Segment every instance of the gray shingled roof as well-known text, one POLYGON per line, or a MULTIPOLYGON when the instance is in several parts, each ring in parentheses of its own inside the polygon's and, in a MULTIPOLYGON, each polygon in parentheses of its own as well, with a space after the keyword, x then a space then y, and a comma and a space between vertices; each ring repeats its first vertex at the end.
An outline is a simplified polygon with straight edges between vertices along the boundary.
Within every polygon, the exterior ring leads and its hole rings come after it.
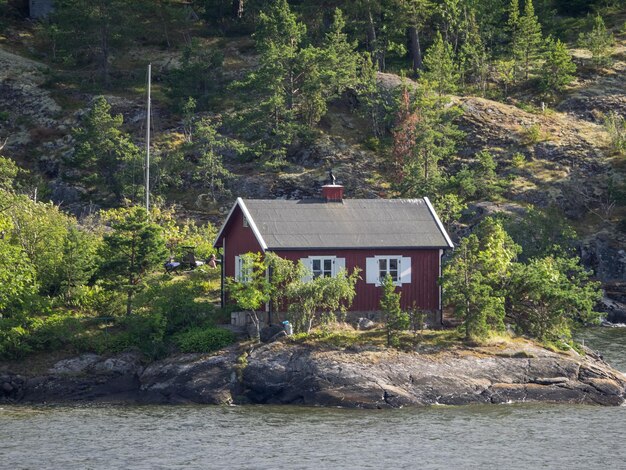
POLYGON ((353 248, 386 248, 409 247, 448 248, 452 245, 443 227, 432 211, 429 202, 424 199, 346 199, 341 202, 327 202, 320 200, 257 200, 247 199, 242 201, 268 249, 353 248))

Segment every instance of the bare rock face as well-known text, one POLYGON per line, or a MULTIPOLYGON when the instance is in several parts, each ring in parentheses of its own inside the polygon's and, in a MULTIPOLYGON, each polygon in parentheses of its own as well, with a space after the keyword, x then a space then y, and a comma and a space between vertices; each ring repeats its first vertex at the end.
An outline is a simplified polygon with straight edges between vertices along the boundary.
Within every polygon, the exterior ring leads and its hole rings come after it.
POLYGON ((198 354, 190 354, 177 356, 153 363, 146 368, 139 378, 140 384, 136 399, 143 402, 160 403, 191 403, 214 404, 229 404, 232 400, 231 389, 236 385, 236 374, 235 367, 237 355, 232 349, 221 355, 213 356, 198 354))
POLYGON ((279 403, 374 408, 444 404, 498 403, 531 401, 620 405, 624 400, 626 377, 610 368, 598 358, 590 355, 583 358, 574 353, 566 355, 552 353, 537 347, 527 347, 522 351, 505 352, 500 356, 482 354, 480 350, 448 352, 432 355, 391 351, 366 352, 320 351, 300 346, 271 345, 253 352, 248 359, 249 364, 243 374, 242 386, 249 401, 257 403, 279 403))
POLYGON ((244 353, 234 346, 216 355, 190 354, 173 356, 143 368, 135 354, 124 354, 109 358, 87 355, 57 363, 45 376, 27 378, 8 373, 0 375, 0 401, 40 403, 97 401, 101 402, 230 404, 235 403, 311 405, 362 408, 389 408, 438 404, 455 405, 482 403, 541 402, 623 405, 626 392, 626 376, 613 369, 590 351, 584 357, 574 353, 553 353, 527 342, 498 348, 457 348, 431 353, 403 352, 373 347, 348 350, 326 349, 304 345, 274 342, 244 353))

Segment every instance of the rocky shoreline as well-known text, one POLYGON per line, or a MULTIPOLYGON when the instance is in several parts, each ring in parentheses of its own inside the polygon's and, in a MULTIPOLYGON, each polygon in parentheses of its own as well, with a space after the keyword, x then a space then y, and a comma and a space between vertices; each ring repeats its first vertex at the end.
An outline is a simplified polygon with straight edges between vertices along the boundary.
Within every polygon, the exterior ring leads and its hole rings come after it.
POLYGON ((583 357, 575 352, 555 353, 528 342, 498 347, 459 347, 438 351, 416 353, 369 347, 338 350, 308 345, 276 342, 245 351, 235 346, 215 355, 192 354, 178 355, 144 365, 138 354, 126 353, 107 358, 91 354, 59 361, 44 374, 29 376, 12 373, 4 367, 0 368, 0 403, 50 404, 95 402, 102 403, 156 404, 281 404, 359 408, 393 408, 413 406, 532 402, 612 405, 622 405, 626 397, 626 376, 612 368, 590 350, 583 357))

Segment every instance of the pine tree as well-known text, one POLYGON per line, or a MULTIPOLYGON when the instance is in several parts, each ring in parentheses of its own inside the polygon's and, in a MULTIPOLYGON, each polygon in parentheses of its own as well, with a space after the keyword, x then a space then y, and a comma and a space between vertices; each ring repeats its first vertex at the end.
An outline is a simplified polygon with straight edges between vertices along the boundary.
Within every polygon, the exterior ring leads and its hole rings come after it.
POLYGON ((396 189, 405 197, 421 197, 428 195, 436 196, 446 179, 440 168, 440 162, 450 159, 456 153, 456 144, 464 134, 452 123, 461 111, 456 107, 450 106, 448 101, 438 97, 429 89, 422 89, 416 98, 411 97, 407 90, 403 96, 400 105, 400 112, 394 133, 394 148, 393 152, 396 175, 396 189))
POLYGON ((496 220, 487 217, 478 227, 475 232, 462 240, 445 269, 443 275, 443 287, 449 303, 454 309, 454 313, 461 321, 467 340, 482 339, 494 331, 499 331, 504 328, 505 306, 505 294, 504 285, 510 274, 513 261, 520 250, 496 220))
POLYGON ((410 326, 410 319, 408 313, 402 311, 400 303, 401 296, 401 292, 396 292, 396 286, 389 274, 383 280, 381 287, 382 291, 380 302, 380 308, 383 313, 387 336, 387 346, 398 346, 398 332, 405 330, 410 326))
POLYGON ((100 96, 94 102, 91 108, 82 120, 81 127, 73 130, 73 136, 76 141, 75 151, 73 155, 67 158, 66 162, 72 170, 79 169, 84 172, 80 180, 90 185, 92 191, 101 191, 112 192, 116 200, 108 202, 118 202, 125 198, 132 199, 138 196, 138 187, 141 183, 141 153, 139 149, 122 130, 123 118, 121 114, 112 117, 110 106, 104 97, 100 96))
POLYGON ((466 36, 460 50, 460 69, 463 83, 473 83, 477 85, 484 95, 487 78, 488 66, 488 55, 479 30, 479 26, 476 20, 474 12, 470 10, 466 23, 466 36))
POLYGON ((517 39, 515 43, 514 55, 521 66, 523 70, 525 79, 529 79, 531 68, 534 67, 538 59, 542 40, 541 26, 534 11, 532 0, 526 0, 524 8, 524 13, 520 18, 518 24, 517 39))
MULTIPOLYGON (((509 44, 511 57, 515 58, 516 52, 519 48, 519 44, 520 36, 519 38, 520 19, 519 0, 511 0, 508 10, 508 17, 506 26, 509 36, 509 44)), ((514 67, 517 71, 517 62, 514 67)))
POLYGON ((439 96, 456 91, 459 76, 457 67, 454 61, 454 55, 452 45, 444 40, 438 30, 434 43, 427 51, 424 59, 425 71, 423 78, 428 81, 432 82, 439 96))
POLYGON ((566 46, 559 40, 555 40, 548 38, 546 45, 546 50, 545 61, 541 76, 541 86, 544 91, 550 93, 557 93, 563 91, 567 85, 573 81, 576 67, 566 46))
POLYGON ((110 281, 112 287, 125 291, 127 296, 126 307, 127 316, 132 313, 132 300, 135 293, 141 290, 144 277, 148 272, 163 263, 167 253, 163 231, 156 223, 150 221, 144 208, 138 207, 111 210, 103 216, 110 221, 111 231, 104 236, 101 252, 101 257, 104 261, 101 267, 102 276, 110 281))
POLYGON ((592 55, 592 63, 594 67, 599 68, 603 66, 610 65, 611 61, 611 56, 613 52, 614 38, 612 34, 607 30, 602 16, 598 14, 595 18, 592 31, 580 35, 579 42, 581 46, 591 51, 592 55))

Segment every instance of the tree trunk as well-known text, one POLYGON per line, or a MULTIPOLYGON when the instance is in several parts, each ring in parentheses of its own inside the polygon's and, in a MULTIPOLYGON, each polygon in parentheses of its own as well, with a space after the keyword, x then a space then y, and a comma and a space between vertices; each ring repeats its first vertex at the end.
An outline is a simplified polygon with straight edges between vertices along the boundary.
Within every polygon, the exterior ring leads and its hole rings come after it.
POLYGON ((376 65, 380 72, 380 66, 378 54, 377 49, 377 37, 374 22, 371 12, 372 11, 368 11, 368 22, 366 32, 366 46, 371 55, 372 60, 376 65))
POLYGON ((409 40, 409 52, 412 62, 412 66, 414 75, 417 76, 418 75, 418 71, 422 69, 422 58, 421 47, 419 37, 419 32, 416 26, 412 26, 407 29, 407 33, 409 40))
POLYGON ((101 37, 101 69, 102 79, 105 87, 108 87, 110 83, 109 70, 109 57, 110 53, 109 46, 109 40, 108 25, 103 24, 100 31, 101 37))
POLYGON ((233 9, 233 13, 236 18, 241 19, 244 15, 244 10, 245 0, 233 0, 233 4, 232 5, 233 9))
POLYGON ((127 316, 130 316, 132 313, 132 289, 129 289, 127 293, 126 313, 127 316))

